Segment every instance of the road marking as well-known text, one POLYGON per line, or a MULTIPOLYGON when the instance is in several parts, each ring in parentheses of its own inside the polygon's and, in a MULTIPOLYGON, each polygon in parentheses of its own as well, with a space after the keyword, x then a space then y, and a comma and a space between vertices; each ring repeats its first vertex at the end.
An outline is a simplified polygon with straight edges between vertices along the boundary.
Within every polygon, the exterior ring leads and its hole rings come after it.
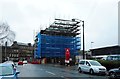
POLYGON ((53 75, 55 75, 57 74, 47 71, 46 72, 53 75))
POLYGON ((42 69, 41 69, 39 70, 44 70, 42 69))
POLYGON ((64 76, 60 76, 63 78, 64 78, 64 76))

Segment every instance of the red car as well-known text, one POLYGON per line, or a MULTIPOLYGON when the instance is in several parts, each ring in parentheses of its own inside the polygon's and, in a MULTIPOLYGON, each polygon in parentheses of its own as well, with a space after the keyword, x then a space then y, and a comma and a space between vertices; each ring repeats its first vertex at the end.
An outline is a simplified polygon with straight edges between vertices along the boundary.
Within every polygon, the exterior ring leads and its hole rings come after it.
POLYGON ((23 61, 18 61, 18 65, 23 65, 23 61))

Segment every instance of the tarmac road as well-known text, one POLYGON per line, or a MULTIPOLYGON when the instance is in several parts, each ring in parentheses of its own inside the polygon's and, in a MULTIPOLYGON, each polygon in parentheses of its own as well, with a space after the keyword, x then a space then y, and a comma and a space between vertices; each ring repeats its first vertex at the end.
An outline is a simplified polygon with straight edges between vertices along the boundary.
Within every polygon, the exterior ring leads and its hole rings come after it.
POLYGON ((75 66, 71 66, 69 67, 57 65, 51 64, 23 64, 25 65, 21 65, 17 66, 18 71, 20 71, 19 78, 25 79, 29 78, 27 79, 108 79, 108 77, 106 76, 88 75, 90 74, 80 73, 78 72, 76 67, 75 66))

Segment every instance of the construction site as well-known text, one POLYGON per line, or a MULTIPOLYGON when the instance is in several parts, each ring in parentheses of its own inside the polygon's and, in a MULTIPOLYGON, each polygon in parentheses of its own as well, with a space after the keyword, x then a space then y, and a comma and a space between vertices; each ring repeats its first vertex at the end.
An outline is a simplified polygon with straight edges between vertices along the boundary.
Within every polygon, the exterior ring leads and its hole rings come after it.
POLYGON ((79 52, 81 48, 81 44, 80 29, 80 21, 76 19, 69 20, 59 19, 55 19, 55 20, 49 27, 44 30, 40 30, 39 34, 38 32, 35 39, 35 43, 34 58, 35 59, 39 60, 39 62, 44 63, 56 63, 65 64, 67 61, 67 63, 76 64, 74 63, 78 60, 76 60, 76 56, 80 55, 79 54, 79 52))

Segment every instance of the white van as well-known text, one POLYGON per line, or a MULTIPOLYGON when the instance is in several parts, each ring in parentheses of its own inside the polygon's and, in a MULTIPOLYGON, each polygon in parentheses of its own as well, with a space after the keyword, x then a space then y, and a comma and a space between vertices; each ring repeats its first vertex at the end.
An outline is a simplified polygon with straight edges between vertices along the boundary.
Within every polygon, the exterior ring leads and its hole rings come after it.
POLYGON ((80 60, 79 64, 78 65, 78 71, 81 72, 89 72, 91 74, 97 73, 100 74, 105 74, 106 76, 106 68, 99 63, 98 61, 92 60, 80 60))

